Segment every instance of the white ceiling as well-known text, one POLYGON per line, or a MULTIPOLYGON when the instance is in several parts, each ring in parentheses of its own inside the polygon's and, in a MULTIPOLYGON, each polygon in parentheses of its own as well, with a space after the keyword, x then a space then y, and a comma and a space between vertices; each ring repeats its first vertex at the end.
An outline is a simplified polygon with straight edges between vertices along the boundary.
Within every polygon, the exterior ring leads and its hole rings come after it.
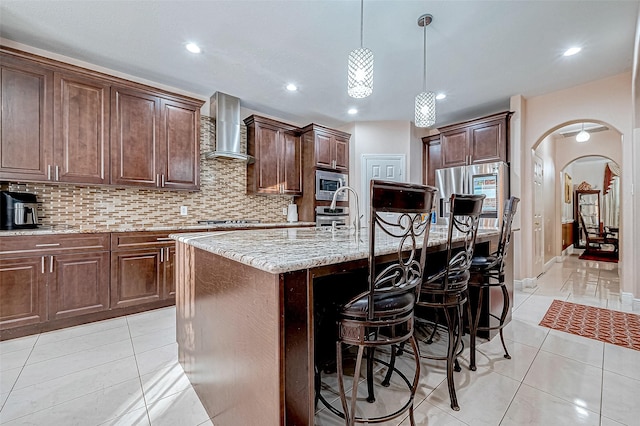
POLYGON ((184 90, 207 99, 217 90, 239 97, 244 107, 303 125, 312 122, 335 126, 356 120, 413 120, 414 96, 422 90, 423 37, 417 19, 426 12, 435 17, 428 29, 428 89, 449 95, 438 103, 438 126, 509 108, 509 97, 516 94, 531 97, 631 70, 638 0, 598 1, 399 1, 366 0, 364 4, 364 46, 375 52, 374 93, 366 99, 351 99, 346 92, 346 64, 349 51, 359 46, 360 4, 359 0, 219 1, 180 1, 176 0, 146 1, 86 0, 64 1, 1 0, 0 5, 0 37, 184 90), (188 40, 200 44, 204 52, 198 56, 188 53, 183 47, 188 40), (572 57, 562 57, 563 50, 575 45, 583 47, 582 53, 572 57), (295 82, 301 89, 293 94, 283 89, 287 82, 295 82), (346 111, 351 107, 359 108, 358 116, 349 116, 346 111))

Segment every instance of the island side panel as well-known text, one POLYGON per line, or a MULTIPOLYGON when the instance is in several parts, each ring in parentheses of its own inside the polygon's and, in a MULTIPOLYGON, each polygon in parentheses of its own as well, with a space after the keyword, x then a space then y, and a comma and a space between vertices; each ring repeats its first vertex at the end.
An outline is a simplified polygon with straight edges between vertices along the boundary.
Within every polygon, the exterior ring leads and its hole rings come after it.
POLYGON ((282 359, 280 355, 282 346, 281 283, 280 277, 178 242, 177 295, 177 336, 179 347, 179 360, 201 401, 216 426, 227 426, 260 424, 277 425, 284 424, 284 380, 281 368, 282 359))
POLYGON ((285 332, 283 366, 285 373, 285 389, 286 425, 313 425, 315 412, 313 383, 314 377, 313 306, 313 294, 309 270, 303 270, 283 274, 284 282, 284 328, 285 332))

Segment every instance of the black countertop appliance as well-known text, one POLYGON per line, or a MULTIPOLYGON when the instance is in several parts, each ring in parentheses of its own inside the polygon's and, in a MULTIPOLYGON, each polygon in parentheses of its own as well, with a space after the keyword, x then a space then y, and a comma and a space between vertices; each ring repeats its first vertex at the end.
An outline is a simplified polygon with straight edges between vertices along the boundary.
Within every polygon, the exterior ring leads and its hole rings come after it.
POLYGON ((38 228, 38 223, 37 209, 38 203, 35 194, 18 192, 0 191, 0 229, 4 230, 27 229, 38 228))

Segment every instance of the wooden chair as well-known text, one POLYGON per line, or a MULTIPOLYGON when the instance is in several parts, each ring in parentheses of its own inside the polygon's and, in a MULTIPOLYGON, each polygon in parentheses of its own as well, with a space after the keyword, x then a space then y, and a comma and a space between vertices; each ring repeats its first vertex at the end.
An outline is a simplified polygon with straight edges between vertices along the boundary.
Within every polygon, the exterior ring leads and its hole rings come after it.
POLYGON ((372 423, 383 422, 400 416, 409 411, 410 422, 414 426, 413 403, 419 379, 420 369, 419 356, 415 357, 415 373, 412 381, 389 363, 374 358, 374 350, 382 346, 392 347, 408 341, 417 355, 419 350, 413 334, 414 320, 414 307, 422 281, 425 262, 425 250, 418 256, 420 240, 425 248, 428 241, 432 206, 436 189, 429 186, 372 180, 370 188, 371 204, 369 230, 368 289, 350 300, 340 308, 338 320, 338 338, 336 344, 336 355, 339 389, 343 412, 332 411, 345 419, 345 424, 352 425, 356 422, 372 423), (368 402, 375 402, 373 383, 373 362, 378 361, 397 372, 407 385, 409 392, 408 400, 403 406, 395 408, 393 412, 375 418, 364 418, 356 416, 357 391, 365 349, 367 366, 368 402), (343 345, 358 346, 352 389, 349 405, 344 384, 343 359, 343 345), (382 246, 387 248, 387 254, 382 259, 375 256, 376 250, 382 246), (387 213, 395 213, 394 219, 390 219, 387 213))
POLYGON ((618 238, 612 233, 608 233, 606 226, 604 232, 600 232, 600 230, 592 227, 587 227, 583 215, 580 213, 579 215, 586 242, 585 247, 585 253, 601 252, 604 251, 602 245, 612 245, 614 248, 614 252, 618 252, 618 238))

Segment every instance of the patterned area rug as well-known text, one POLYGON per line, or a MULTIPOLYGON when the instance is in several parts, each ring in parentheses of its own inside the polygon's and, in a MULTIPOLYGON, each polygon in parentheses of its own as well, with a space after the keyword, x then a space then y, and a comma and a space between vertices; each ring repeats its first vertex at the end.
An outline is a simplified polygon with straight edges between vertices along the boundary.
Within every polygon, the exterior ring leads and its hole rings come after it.
POLYGON ((566 302, 554 300, 539 325, 553 329, 629 348, 640 351, 640 315, 566 302))

